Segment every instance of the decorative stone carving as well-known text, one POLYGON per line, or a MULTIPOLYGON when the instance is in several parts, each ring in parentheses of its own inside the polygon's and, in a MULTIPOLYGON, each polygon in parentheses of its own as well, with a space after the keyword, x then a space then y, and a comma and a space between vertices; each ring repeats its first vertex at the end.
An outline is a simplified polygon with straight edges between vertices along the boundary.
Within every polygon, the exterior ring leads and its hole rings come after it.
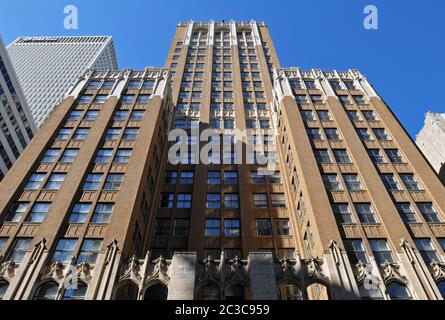
POLYGON ((408 282, 406 276, 402 274, 400 270, 400 266, 397 264, 386 261, 382 266, 383 275, 383 279, 386 284, 387 284, 393 281, 397 281, 405 284, 408 282))
POLYGON ((7 280, 11 280, 15 275, 16 266, 15 262, 11 261, 4 261, 0 266, 0 278, 3 278, 7 280))
POLYGON ((286 257, 285 257, 280 260, 279 261, 280 272, 278 276, 278 282, 285 283, 296 283, 301 286, 300 279, 300 278, 298 274, 299 270, 297 271, 294 266, 298 263, 292 261, 286 257))
POLYGON ((41 279, 44 280, 53 280, 57 282, 63 281, 64 277, 64 268, 63 264, 59 261, 54 261, 47 269, 44 273, 41 279))
POLYGON ((129 259, 128 264, 124 272, 120 278, 119 277, 119 281, 130 280, 137 282, 141 280, 140 269, 140 263, 138 259, 137 259, 135 255, 134 255, 129 259))
POLYGON ((445 263, 434 261, 430 263, 430 265, 433 277, 436 282, 445 281, 445 263))
POLYGON ((320 283, 324 285, 328 285, 330 283, 329 279, 323 272, 322 266, 323 264, 323 259, 316 258, 312 257, 312 258, 304 260, 304 262, 307 268, 307 277, 308 283, 320 283))
POLYGON ((200 281, 209 281, 218 282, 219 284, 220 278, 218 267, 218 263, 210 256, 208 257, 202 261, 202 265, 204 266, 204 269, 198 277, 199 282, 200 281))
POLYGON ((229 267, 229 271, 227 275, 225 276, 225 280, 226 282, 231 281, 240 281, 248 284, 250 282, 247 274, 246 267, 247 263, 239 258, 237 255, 235 258, 231 259, 228 263, 229 267))
POLYGON ((168 263, 166 259, 162 256, 161 256, 152 262, 154 262, 154 268, 145 281, 145 284, 154 280, 158 280, 166 284, 169 282, 170 278, 168 274, 168 263))
POLYGON ((92 277, 91 272, 93 268, 92 267, 89 263, 85 262, 81 263, 82 264, 77 265, 77 269, 76 278, 81 281, 87 284, 90 282, 92 277))

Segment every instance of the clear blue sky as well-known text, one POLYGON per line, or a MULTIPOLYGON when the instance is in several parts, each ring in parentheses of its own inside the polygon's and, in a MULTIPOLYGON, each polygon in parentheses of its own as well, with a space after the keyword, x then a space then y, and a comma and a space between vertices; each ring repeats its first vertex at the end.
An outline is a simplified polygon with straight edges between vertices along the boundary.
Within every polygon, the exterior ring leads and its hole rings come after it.
POLYGON ((42 35, 113 35, 116 46, 120 67, 140 69, 146 66, 162 66, 178 21, 234 20, 243 21, 254 19, 268 24, 283 66, 298 66, 304 69, 315 68, 345 70, 358 67, 391 107, 413 137, 423 125, 424 114, 428 111, 445 112, 445 103, 441 100, 444 94, 445 54, 445 2, 437 0, 314 0, 262 1, 225 0, 220 2, 189 0, 164 1, 130 0, 123 1, 101 0, 44 0, 40 1, 22 0, 0 0, 1 17, 0 22, 0 32, 7 44, 19 36, 42 35), (363 28, 363 8, 368 4, 375 4, 379 10, 379 30, 368 31, 363 28), (63 7, 69 4, 77 5, 79 12, 79 30, 63 29, 63 7))

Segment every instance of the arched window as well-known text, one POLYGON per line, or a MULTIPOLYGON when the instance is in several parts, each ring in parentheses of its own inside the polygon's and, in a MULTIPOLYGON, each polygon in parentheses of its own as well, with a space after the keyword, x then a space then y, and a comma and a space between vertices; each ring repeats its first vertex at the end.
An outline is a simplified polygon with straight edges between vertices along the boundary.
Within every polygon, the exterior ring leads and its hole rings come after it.
POLYGON ((59 286, 57 283, 53 282, 49 282, 42 284, 38 289, 34 298, 34 300, 55 300, 57 297, 59 286))
POLYGON ((364 284, 361 284, 359 287, 359 291, 360 295, 363 300, 383 300, 383 297, 381 292, 378 286, 369 286, 369 288, 366 288, 364 284))
POLYGON ((396 282, 392 282, 387 288, 389 296, 390 296, 391 300, 412 300, 412 297, 410 292, 408 288, 404 285, 396 282))
POLYGON ((156 284, 152 286, 151 286, 147 289, 145 293, 144 300, 165 300, 167 299, 168 289, 165 285, 161 284, 156 284))
POLYGON ((300 289, 295 285, 289 284, 284 284, 286 285, 281 285, 279 288, 280 296, 281 300, 303 300, 303 295, 300 289))
POLYGON ((64 300, 84 300, 86 295, 87 287, 86 285, 82 283, 78 283, 77 289, 67 289, 64 294, 63 299, 64 300))
POLYGON ((228 300, 243 300, 245 299, 244 294, 244 287, 241 285, 236 284, 226 288, 225 293, 225 299, 228 300))
POLYGON ((0 282, 0 300, 3 300, 3 298, 9 285, 7 282, 0 282))
POLYGON ((437 285, 441 294, 441 295, 445 300, 445 281, 442 281, 437 284, 437 285))
POLYGON ((217 285, 213 284, 208 284, 201 287, 201 294, 200 296, 201 300, 220 300, 220 295, 219 288, 217 285))

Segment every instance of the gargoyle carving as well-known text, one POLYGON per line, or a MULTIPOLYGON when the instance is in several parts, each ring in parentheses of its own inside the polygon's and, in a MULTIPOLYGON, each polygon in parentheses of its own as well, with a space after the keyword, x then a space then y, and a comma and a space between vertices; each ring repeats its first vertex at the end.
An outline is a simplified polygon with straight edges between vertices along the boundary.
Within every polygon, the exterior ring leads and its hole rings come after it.
POLYGON ((129 279, 134 280, 137 282, 141 280, 140 269, 140 265, 139 261, 134 254, 128 261, 127 267, 122 275, 119 279, 119 281, 127 280, 129 279))
POLYGON ((220 278, 218 270, 218 264, 211 256, 208 257, 202 261, 204 268, 203 272, 201 273, 199 277, 199 281, 214 281, 219 282, 220 278))
POLYGON ((152 262, 154 262, 154 268, 152 272, 147 278, 145 282, 147 283, 154 280, 158 280, 166 284, 170 281, 170 277, 168 275, 168 264, 166 259, 162 256, 161 256, 152 262))
POLYGON ((312 257, 312 258, 305 260, 304 261, 307 267, 307 274, 308 282, 311 283, 320 283, 324 285, 328 285, 330 281, 328 277, 324 274, 322 269, 323 261, 324 260, 320 259, 312 257))
POLYGON ((385 283, 389 283, 393 281, 396 281, 407 284, 407 277, 402 274, 400 270, 400 266, 394 263, 392 263, 388 261, 387 261, 382 265, 383 275, 383 279, 385 283))

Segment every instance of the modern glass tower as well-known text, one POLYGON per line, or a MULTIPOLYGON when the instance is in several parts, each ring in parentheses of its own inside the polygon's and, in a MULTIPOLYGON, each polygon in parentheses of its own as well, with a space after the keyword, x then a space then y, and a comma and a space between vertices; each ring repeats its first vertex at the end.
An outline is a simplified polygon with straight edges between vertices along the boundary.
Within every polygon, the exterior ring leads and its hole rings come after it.
POLYGON ((21 37, 17 39, 7 47, 10 56, 37 127, 40 127, 63 97, 71 84, 89 68, 117 70, 118 66, 112 36, 82 36, 64 37, 21 37), (54 77, 55 73, 59 76, 54 77))
POLYGON ((126 70, 89 70, 76 80, 62 101, 0 185, 0 291, 4 299, 152 299, 344 300, 351 299, 442 300, 445 293, 445 188, 388 106, 358 70, 330 71, 282 68, 266 24, 254 22, 219 22, 181 23, 177 26, 164 69, 126 70), (78 280, 76 289, 65 285, 73 272, 78 280), (221 149, 207 149, 209 140, 221 149), (179 141, 184 150, 176 150, 179 141))
POLYGON ((20 85, 15 74, 14 69, 12 65, 2 39, 0 38, 0 130, 0 182, 13 164, 31 140, 36 130, 36 127, 31 115, 20 85))

